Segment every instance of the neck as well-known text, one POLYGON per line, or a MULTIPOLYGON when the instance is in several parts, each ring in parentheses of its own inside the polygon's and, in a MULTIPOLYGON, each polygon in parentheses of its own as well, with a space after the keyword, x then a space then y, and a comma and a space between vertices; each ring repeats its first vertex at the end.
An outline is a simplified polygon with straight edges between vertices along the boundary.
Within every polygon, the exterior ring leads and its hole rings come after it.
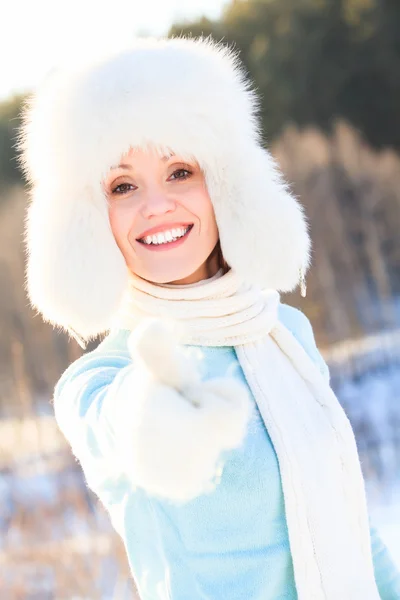
POLYGON ((214 276, 218 271, 220 267, 220 261, 219 244, 217 243, 212 252, 208 258, 195 272, 188 276, 178 280, 168 282, 169 285, 186 285, 196 283, 203 280, 208 279, 214 276))
POLYGON ((179 323, 181 343, 205 346, 233 346, 264 338, 278 319, 279 294, 275 289, 261 292, 260 288, 243 283, 233 270, 219 276, 222 267, 214 276, 204 281, 190 284, 156 284, 143 279, 131 273, 128 292, 112 326, 133 330, 146 318, 168 319, 179 323))

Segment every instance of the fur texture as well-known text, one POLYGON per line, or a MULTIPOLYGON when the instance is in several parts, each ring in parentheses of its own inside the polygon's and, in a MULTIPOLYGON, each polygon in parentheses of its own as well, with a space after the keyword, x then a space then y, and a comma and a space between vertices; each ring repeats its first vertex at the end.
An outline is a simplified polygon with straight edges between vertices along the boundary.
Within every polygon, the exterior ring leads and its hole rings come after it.
POLYGON ((160 152, 175 152, 197 160, 203 170, 215 211, 224 258, 244 281, 280 291, 292 291, 298 283, 300 268, 305 273, 309 266, 311 251, 307 224, 302 207, 289 191, 268 151, 262 148, 258 98, 235 51, 209 38, 182 39, 138 39, 125 48, 94 58, 85 58, 57 69, 25 104, 19 142, 20 163, 31 185, 31 200, 26 223, 27 269, 26 286, 31 302, 47 320, 68 330, 72 329, 87 339, 109 329, 112 316, 119 305, 127 285, 127 268, 110 229, 106 199, 100 183, 111 166, 118 164, 121 155, 132 147, 151 147, 160 152))

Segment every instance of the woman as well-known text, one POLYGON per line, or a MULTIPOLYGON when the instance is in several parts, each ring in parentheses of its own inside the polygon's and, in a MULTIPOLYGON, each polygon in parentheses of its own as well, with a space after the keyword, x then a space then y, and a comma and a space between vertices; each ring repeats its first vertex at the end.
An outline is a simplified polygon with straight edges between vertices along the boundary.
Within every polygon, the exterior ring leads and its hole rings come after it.
POLYGON ((26 235, 28 254, 27 283, 30 300, 46 320, 68 331, 83 343, 104 332, 108 334, 98 347, 71 364, 55 387, 54 404, 56 420, 82 466, 88 485, 100 497, 125 545, 131 570, 142 600, 244 600, 300 599, 363 600, 400 598, 400 578, 375 530, 369 524, 363 480, 352 429, 329 385, 328 370, 315 345, 311 324, 300 311, 280 302, 279 292, 292 290, 300 283, 305 294, 304 278, 310 262, 310 241, 303 209, 287 188, 267 151, 262 147, 257 98, 236 53, 210 39, 140 39, 125 49, 64 68, 53 74, 25 107, 20 143, 22 165, 32 185, 26 235))

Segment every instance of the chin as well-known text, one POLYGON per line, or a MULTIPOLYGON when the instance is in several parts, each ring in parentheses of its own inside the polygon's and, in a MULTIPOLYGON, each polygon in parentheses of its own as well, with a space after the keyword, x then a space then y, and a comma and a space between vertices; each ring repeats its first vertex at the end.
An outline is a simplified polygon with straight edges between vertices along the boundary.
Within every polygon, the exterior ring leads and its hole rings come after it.
POLYGON ((191 265, 186 267, 166 269, 161 270, 155 269, 154 270, 148 269, 133 269, 136 275, 151 282, 158 284, 167 284, 172 282, 176 282, 189 277, 192 275, 201 267, 202 263, 199 264, 191 265))

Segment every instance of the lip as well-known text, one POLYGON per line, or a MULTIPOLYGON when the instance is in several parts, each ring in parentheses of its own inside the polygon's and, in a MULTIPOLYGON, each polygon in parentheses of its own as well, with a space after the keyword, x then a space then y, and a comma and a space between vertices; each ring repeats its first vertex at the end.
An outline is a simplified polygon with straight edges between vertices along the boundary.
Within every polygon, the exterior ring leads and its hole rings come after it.
POLYGON ((184 236, 179 238, 175 241, 162 244, 146 244, 141 242, 137 242, 145 248, 150 251, 156 252, 165 251, 171 250, 183 244, 189 236, 194 226, 193 224, 188 231, 184 236))
POLYGON ((187 222, 177 222, 173 223, 170 223, 157 226, 149 229, 140 234, 136 240, 137 241, 149 235, 151 235, 165 231, 178 228, 185 228, 194 224, 187 222))

